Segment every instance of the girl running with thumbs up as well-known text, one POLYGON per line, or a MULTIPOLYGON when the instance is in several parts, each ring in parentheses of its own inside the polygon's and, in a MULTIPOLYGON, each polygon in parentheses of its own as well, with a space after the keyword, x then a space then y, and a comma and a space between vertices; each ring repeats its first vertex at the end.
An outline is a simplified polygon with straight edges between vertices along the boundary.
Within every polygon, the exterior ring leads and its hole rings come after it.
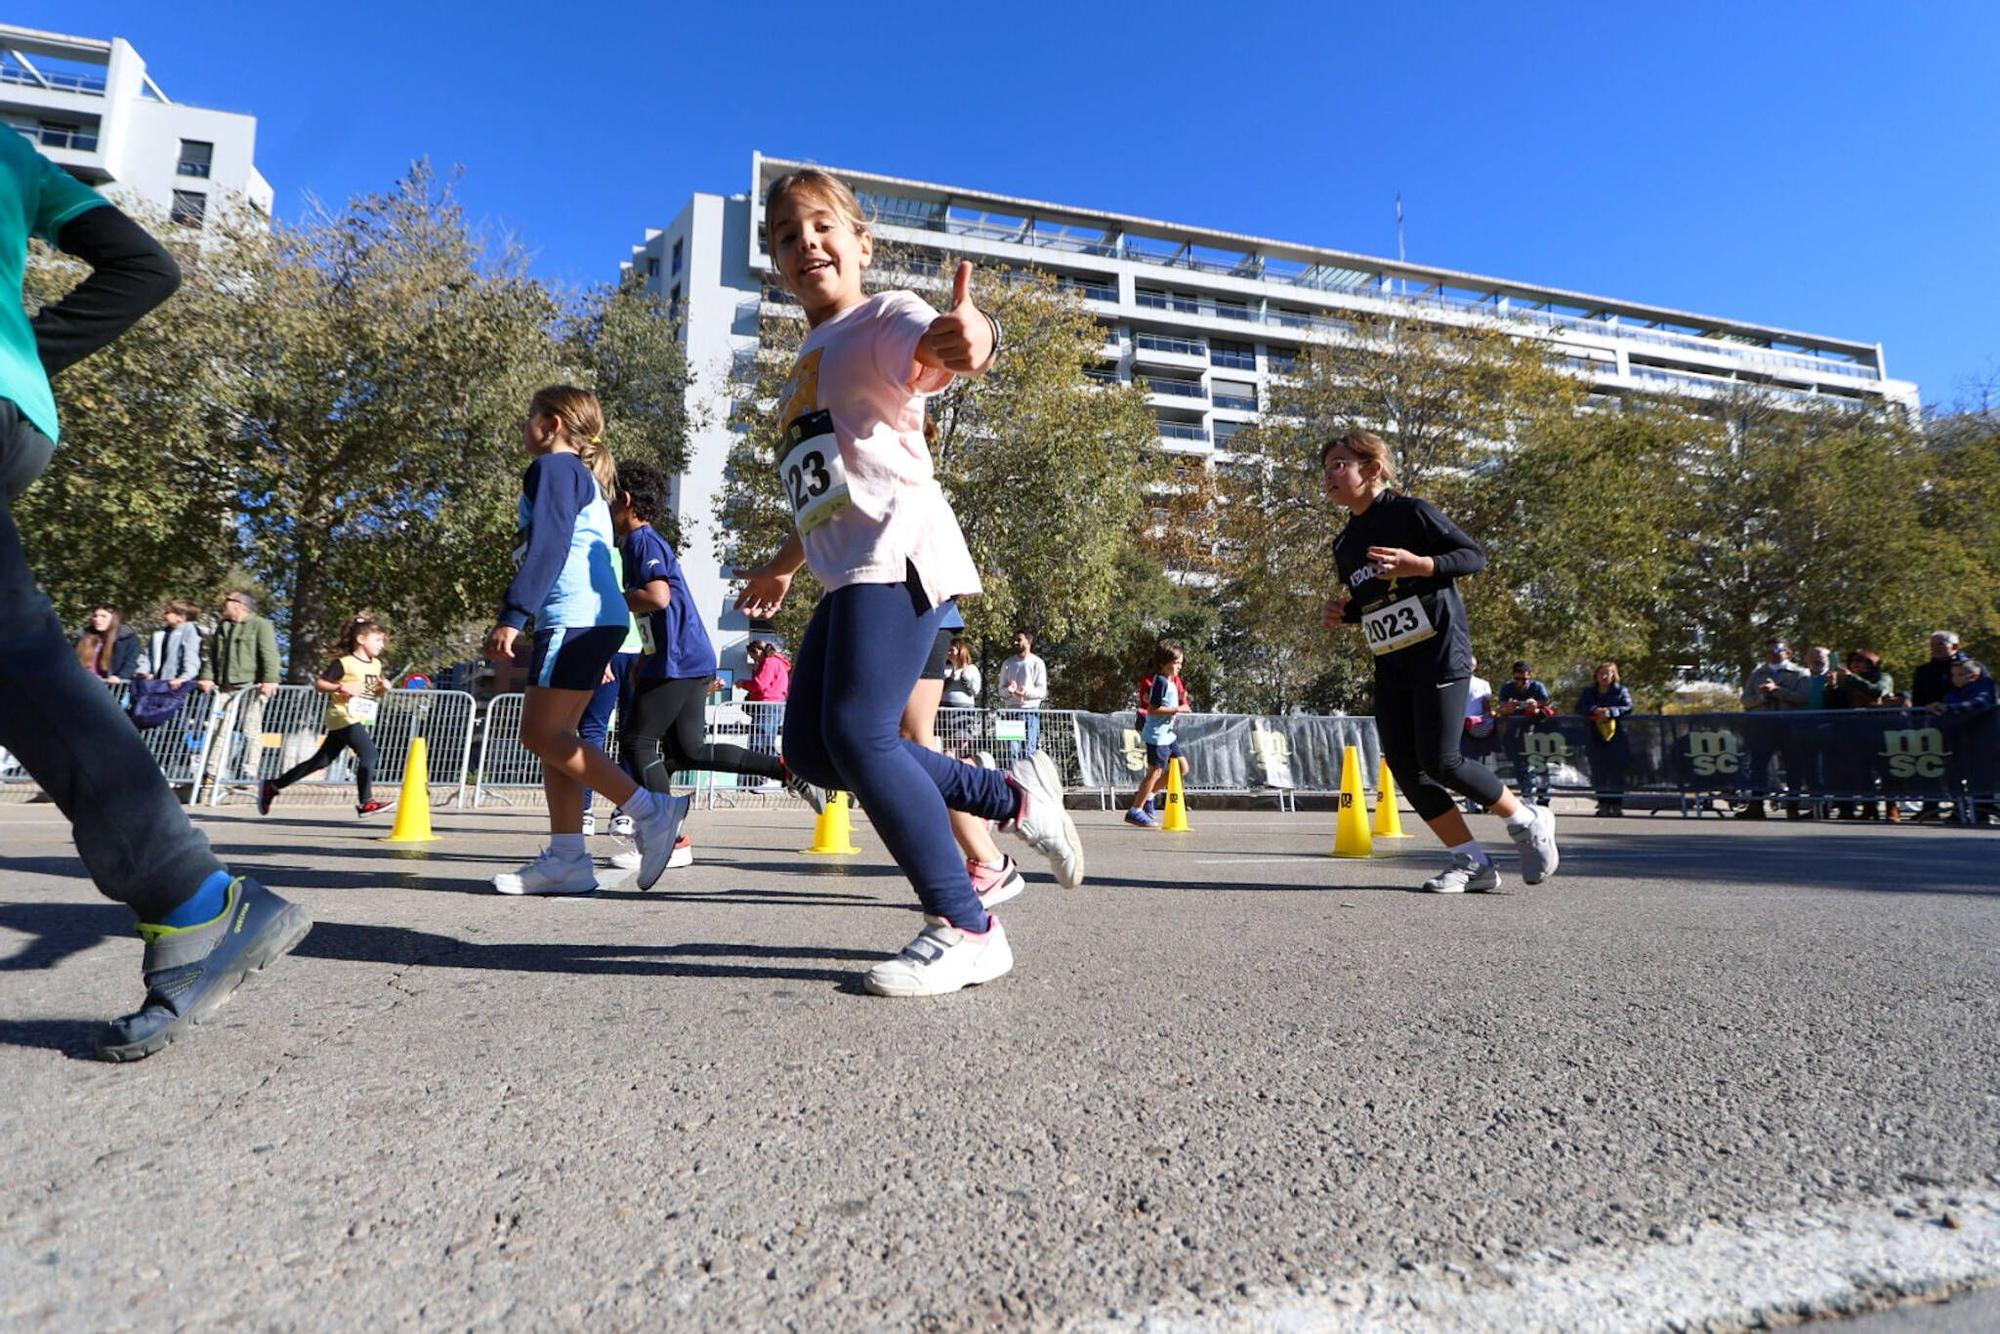
POLYGON ((775 452, 779 482, 794 513, 796 532, 773 561, 749 573, 737 606, 754 617, 775 613, 800 566, 808 563, 827 592, 815 609, 796 657, 784 725, 784 759, 791 772, 813 784, 853 792, 923 902, 926 925, 902 952, 867 971, 863 985, 878 996, 936 995, 995 979, 1013 967, 1005 930, 982 905, 949 829, 947 808, 1003 822, 1050 859, 1062 885, 1081 884, 1085 862, 1055 765, 1041 752, 1017 761, 1010 772, 976 768, 921 747, 900 735, 900 719, 952 599, 981 592, 980 579, 950 505, 936 479, 924 428, 924 401, 960 376, 984 375, 1001 344, 998 324, 972 302, 970 262, 959 265, 950 310, 941 315, 912 291, 863 294, 874 241, 852 190, 828 173, 805 168, 775 180, 764 199, 767 242, 779 275, 804 309, 809 331, 781 400, 783 433, 775 452))

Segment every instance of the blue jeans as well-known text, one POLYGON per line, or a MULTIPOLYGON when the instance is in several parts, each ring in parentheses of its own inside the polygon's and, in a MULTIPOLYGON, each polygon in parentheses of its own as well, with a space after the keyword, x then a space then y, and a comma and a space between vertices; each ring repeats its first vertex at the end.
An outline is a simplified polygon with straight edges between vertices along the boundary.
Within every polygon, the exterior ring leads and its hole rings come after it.
POLYGON ((1000 716, 1011 720, 1018 719, 1024 723, 1024 740, 1016 742, 1011 741, 1005 744, 1005 754, 1010 761, 1026 755, 1031 755, 1040 749, 1039 742, 1041 729, 1039 712, 1035 710, 1006 711, 1000 716))
POLYGON ((901 736, 901 717, 935 640, 943 608, 923 606, 922 594, 908 583, 852 585, 826 594, 815 608, 795 661, 783 732, 784 759, 791 773, 819 786, 853 792, 900 869, 909 877, 927 913, 970 931, 985 932, 989 919, 971 885, 965 862, 949 828, 947 808, 998 821, 1013 817, 1017 803, 1011 784, 1001 771, 975 768, 917 745, 901 736))
MULTIPOLYGON (((614 679, 595 688, 576 729, 582 741, 603 750, 605 745, 610 720, 615 708, 623 715, 629 715, 628 670, 639 654, 620 652, 613 657, 609 665, 614 679)), ((583 796, 583 810, 590 812, 593 795, 586 787, 583 796)), ((620 765, 630 773, 633 768, 621 748, 620 765)))
POLYGON ((37 587, 11 513, 11 505, 40 474, 54 449, 48 438, 21 416, 13 402, 0 397, 0 746, 13 754, 70 820, 79 855, 100 892, 133 908, 141 921, 157 922, 189 899, 206 878, 222 868, 203 835, 194 829, 132 723, 114 703, 110 691, 80 665, 45 594, 37 587))

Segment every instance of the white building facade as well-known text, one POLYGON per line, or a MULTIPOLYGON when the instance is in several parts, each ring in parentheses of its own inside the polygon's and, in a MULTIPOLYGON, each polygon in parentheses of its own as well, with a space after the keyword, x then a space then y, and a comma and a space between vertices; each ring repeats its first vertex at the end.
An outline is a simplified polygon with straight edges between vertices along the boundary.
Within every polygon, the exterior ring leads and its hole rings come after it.
POLYGON ((113 197, 141 201, 183 225, 200 227, 221 209, 226 198, 238 198, 269 218, 274 192, 253 163, 257 123, 253 116, 175 103, 165 95, 134 48, 123 39, 97 40, 0 25, 0 118, 72 174, 113 197))
MULTIPOLYGON (((1492 322, 1546 343, 1601 395, 1668 393, 1707 397, 1748 385, 1800 405, 1887 406, 1915 414, 1919 387, 1887 376, 1881 346, 1338 251, 831 167, 856 190, 879 238, 957 262, 1049 270, 1081 295, 1107 329, 1101 378, 1145 379, 1165 451, 1218 464, 1230 461, 1229 438, 1258 418, 1271 376, 1285 374, 1303 343, 1342 337, 1356 315, 1388 315, 1444 323, 1492 322)), ((697 193, 668 228, 648 232, 629 262, 680 313, 694 383, 690 399, 707 414, 673 498, 688 549, 681 553, 693 594, 727 658, 737 658, 748 627, 728 606, 732 593, 718 559, 715 510, 733 437, 727 425, 730 368, 756 356, 762 315, 797 312, 780 288, 763 244, 762 196, 772 179, 802 164, 753 154, 748 193, 725 197, 697 193)))

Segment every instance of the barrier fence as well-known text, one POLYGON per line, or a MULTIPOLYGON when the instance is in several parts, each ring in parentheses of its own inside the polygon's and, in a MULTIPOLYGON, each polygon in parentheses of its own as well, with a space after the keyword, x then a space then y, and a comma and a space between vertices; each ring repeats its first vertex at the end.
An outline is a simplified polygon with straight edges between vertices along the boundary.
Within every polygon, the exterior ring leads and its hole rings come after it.
MULTIPOLYGON (((1656 796, 1680 802, 1745 801, 2000 803, 2000 711, 1930 713, 1913 709, 1629 716, 1607 730, 1587 718, 1500 719, 1489 736, 1464 736, 1464 751, 1529 793, 1656 796)), ((219 804, 307 758, 323 740, 326 697, 308 686, 283 686, 268 700, 247 689, 228 696, 191 693, 168 722, 140 733, 163 774, 193 800, 219 804)), ((433 802, 475 806, 540 803, 541 765, 520 743, 522 695, 498 695, 480 714, 471 695, 454 691, 391 691, 373 728, 378 754, 376 783, 388 790, 401 782, 411 737, 426 737, 433 802)), ((1295 795, 1338 791, 1344 748, 1360 748, 1364 787, 1376 787, 1380 756, 1373 718, 1192 714, 1177 723, 1189 793, 1262 793, 1289 807, 1295 795)), ((934 727, 944 751, 970 760, 983 752, 1002 764, 1035 749, 1051 755, 1071 793, 1093 794, 1106 806, 1137 788, 1147 766, 1135 713, 942 709, 934 727)), ((770 754, 781 752, 784 704, 710 703, 707 736, 770 754)), ((676 774, 677 790, 695 792, 709 806, 782 806, 797 801, 778 784, 754 776, 700 772, 676 774)), ((352 756, 346 753, 332 767, 288 790, 287 799, 352 800, 352 756)), ((0 750, 0 786, 31 782, 12 757, 0 750)), ((618 757, 615 718, 605 748, 618 757)), ((111 687, 123 704, 127 686, 111 687)))
MULTIPOLYGON (((202 771, 207 803, 220 806, 234 794, 253 798, 260 781, 276 777, 312 755, 324 739, 327 696, 310 686, 286 685, 265 699, 253 688, 233 693, 202 771)), ((371 731, 377 753, 373 780, 380 796, 393 796, 404 777, 411 740, 421 735, 426 741, 427 776, 433 805, 464 804, 477 702, 465 692, 436 690, 394 690, 383 696, 371 731)), ((286 803, 354 801, 353 752, 343 752, 333 765, 287 789, 286 803)))

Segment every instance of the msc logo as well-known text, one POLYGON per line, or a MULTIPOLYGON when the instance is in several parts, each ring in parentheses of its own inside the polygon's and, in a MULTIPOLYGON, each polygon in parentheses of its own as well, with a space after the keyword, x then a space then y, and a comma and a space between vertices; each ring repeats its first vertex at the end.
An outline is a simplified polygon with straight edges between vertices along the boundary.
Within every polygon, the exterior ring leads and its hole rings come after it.
POLYGON ((1922 777, 1940 778, 1945 776, 1948 753, 1944 748, 1942 731, 1934 728, 1910 728, 1883 731, 1884 750, 1879 754, 1887 760, 1890 775, 1900 778, 1922 777))
POLYGON ((1532 731, 1524 736, 1524 753, 1525 763, 1532 772, 1546 774, 1567 762, 1570 754, 1569 743, 1560 733, 1532 731))
POLYGON ((1134 729, 1124 729, 1122 735, 1123 742, 1122 759, 1129 772, 1142 775, 1147 769, 1145 750, 1141 732, 1134 729))
POLYGON ((1688 734, 1688 758, 1694 773, 1703 776, 1738 773, 1741 768, 1739 737, 1734 733, 1726 731, 1695 731, 1688 734))

